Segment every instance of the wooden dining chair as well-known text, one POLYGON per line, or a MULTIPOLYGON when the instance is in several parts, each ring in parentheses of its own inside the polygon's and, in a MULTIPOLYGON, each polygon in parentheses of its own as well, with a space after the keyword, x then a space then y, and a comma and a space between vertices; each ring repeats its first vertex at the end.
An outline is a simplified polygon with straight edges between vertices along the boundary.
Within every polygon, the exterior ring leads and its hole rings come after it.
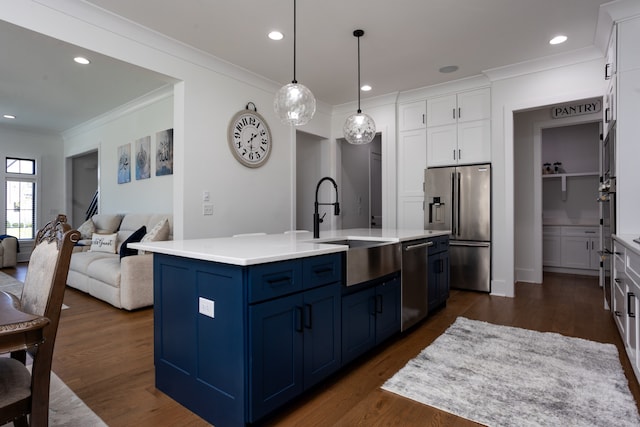
POLYGON ((0 357, 0 425, 13 421, 16 427, 30 425, 36 427, 48 425, 50 382, 52 359, 71 255, 74 244, 80 239, 80 233, 69 226, 64 215, 60 215, 55 220, 50 222, 38 232, 35 241, 35 246, 31 255, 21 297, 13 303, 21 311, 48 318, 50 323, 43 328, 43 342, 37 346, 12 352, 10 357, 0 357), (31 374, 25 365, 25 351, 29 353, 33 360, 31 374), (30 414, 30 424, 26 416, 30 414))

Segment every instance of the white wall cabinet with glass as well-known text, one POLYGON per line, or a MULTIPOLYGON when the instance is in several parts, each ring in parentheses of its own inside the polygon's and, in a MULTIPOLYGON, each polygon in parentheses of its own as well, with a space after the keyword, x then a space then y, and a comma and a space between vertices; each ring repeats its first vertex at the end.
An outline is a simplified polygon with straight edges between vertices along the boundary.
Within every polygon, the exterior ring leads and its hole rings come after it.
POLYGON ((638 347, 640 343, 640 317, 638 313, 640 293, 640 246, 633 242, 633 237, 623 236, 614 236, 614 251, 612 297, 612 313, 624 344, 626 352, 634 371, 636 378, 640 380, 640 354, 638 347))
POLYGON ((426 165, 426 100, 400 104, 398 108, 399 131, 398 142, 398 228, 423 228, 424 172, 426 165))
POLYGON ((480 89, 427 99, 427 166, 441 166, 461 164, 471 164, 491 161, 490 141, 490 88, 480 89))

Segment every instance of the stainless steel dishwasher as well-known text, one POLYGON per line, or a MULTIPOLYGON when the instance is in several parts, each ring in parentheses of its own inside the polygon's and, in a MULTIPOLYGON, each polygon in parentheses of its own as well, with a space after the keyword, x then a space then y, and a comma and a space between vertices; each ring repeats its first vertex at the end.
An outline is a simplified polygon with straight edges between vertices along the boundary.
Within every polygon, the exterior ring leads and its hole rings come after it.
POLYGON ((402 304, 402 317, 401 330, 403 331, 412 326, 427 316, 428 308, 428 247, 433 246, 433 242, 425 239, 421 239, 402 243, 401 272, 402 304))

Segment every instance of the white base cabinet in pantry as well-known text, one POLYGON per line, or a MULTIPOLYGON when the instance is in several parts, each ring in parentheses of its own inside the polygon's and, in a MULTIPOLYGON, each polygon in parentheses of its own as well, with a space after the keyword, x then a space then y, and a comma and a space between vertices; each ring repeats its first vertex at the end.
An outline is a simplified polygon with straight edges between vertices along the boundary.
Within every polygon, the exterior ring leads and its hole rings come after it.
POLYGON ((627 355, 630 361, 637 379, 640 381, 640 354, 638 346, 640 342, 640 318, 638 314, 640 291, 640 245, 632 241, 636 236, 614 236, 614 242, 613 246, 614 256, 612 280, 612 313, 624 344, 627 355))
POLYGON ((563 272, 570 272, 588 274, 596 274, 599 268, 600 261, 599 248, 600 231, 598 226, 543 226, 543 266, 558 268, 552 271, 563 272))

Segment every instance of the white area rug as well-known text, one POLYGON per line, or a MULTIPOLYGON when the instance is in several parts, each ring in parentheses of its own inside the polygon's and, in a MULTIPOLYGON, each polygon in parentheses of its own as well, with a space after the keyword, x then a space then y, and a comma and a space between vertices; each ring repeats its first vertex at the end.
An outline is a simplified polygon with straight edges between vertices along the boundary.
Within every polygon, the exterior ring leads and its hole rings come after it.
POLYGON ((383 385, 383 389, 470 420, 490 426, 640 426, 640 417, 621 365, 617 349, 614 345, 511 327, 501 326, 459 317, 453 325, 383 385))
POLYGON ((52 371, 51 376, 50 395, 49 426, 81 427, 98 427, 107 426, 72 390, 68 388, 60 378, 52 371))

